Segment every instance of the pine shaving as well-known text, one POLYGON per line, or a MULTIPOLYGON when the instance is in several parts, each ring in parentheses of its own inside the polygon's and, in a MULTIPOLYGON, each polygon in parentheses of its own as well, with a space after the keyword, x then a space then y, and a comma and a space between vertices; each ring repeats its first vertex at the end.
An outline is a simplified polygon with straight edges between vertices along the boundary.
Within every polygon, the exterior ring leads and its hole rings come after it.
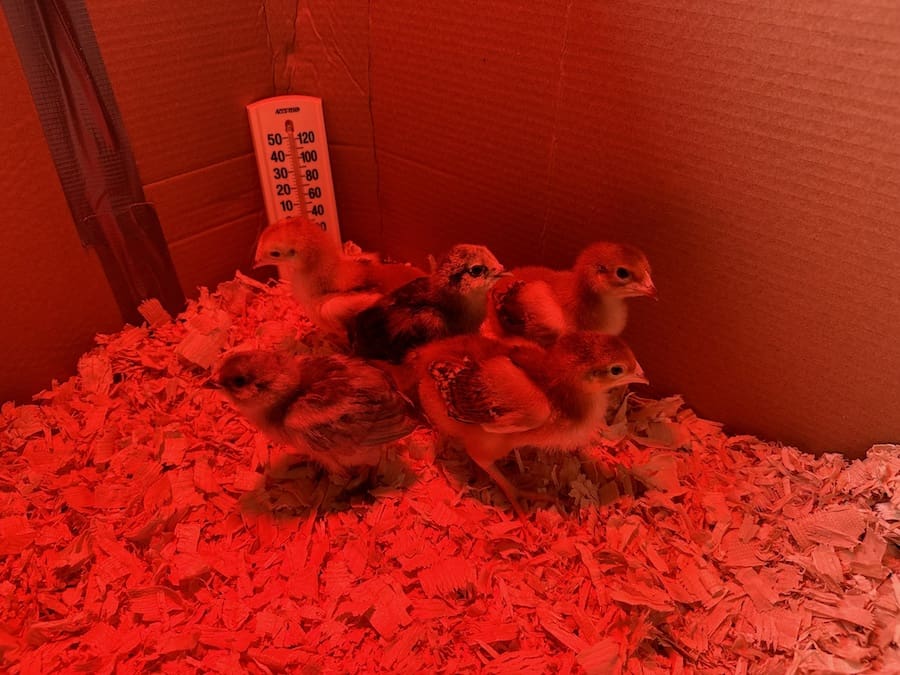
POLYGON ((544 490, 557 501, 535 506, 526 524, 515 518, 499 490, 464 455, 439 445, 425 427, 392 447, 370 489, 345 492, 310 465, 263 437, 206 384, 212 365, 226 350, 270 347, 308 353, 322 346, 284 286, 264 284, 239 274, 213 292, 205 290, 174 320, 152 299, 141 306, 144 325, 97 337, 97 347, 80 358, 76 376, 36 395, 31 405, 2 404, 0 416, 0 672, 329 673, 333 672, 790 674, 900 672, 900 446, 880 443, 855 462, 833 453, 817 457, 748 436, 726 436, 718 424, 698 418, 678 396, 657 401, 625 396, 609 429, 579 456, 551 456, 524 450, 503 462, 503 471, 523 489, 544 490))

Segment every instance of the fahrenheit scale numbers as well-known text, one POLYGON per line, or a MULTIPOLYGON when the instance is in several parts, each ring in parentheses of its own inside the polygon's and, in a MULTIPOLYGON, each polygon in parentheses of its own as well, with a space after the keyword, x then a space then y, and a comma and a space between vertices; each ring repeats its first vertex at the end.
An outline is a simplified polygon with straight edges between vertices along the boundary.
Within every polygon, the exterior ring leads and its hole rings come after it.
POLYGON ((247 106, 258 169, 266 206, 269 224, 285 218, 302 217, 318 224, 340 242, 339 227, 330 166, 321 99, 309 96, 287 95, 260 100, 247 106))

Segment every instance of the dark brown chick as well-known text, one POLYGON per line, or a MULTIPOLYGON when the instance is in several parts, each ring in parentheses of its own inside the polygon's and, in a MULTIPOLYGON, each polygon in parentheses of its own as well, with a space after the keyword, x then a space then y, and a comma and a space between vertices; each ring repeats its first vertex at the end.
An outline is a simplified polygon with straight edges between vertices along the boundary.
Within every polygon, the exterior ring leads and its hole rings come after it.
POLYGON ((505 272, 496 258, 485 246, 462 244, 453 247, 441 261, 429 277, 417 279, 386 295, 371 306, 358 314, 351 323, 349 334, 353 353, 364 357, 396 363, 401 363, 410 351, 435 340, 450 336, 476 332, 485 318, 488 291, 505 272))
POLYGON ((410 434, 416 426, 416 414, 407 400, 398 393, 384 373, 360 360, 342 355, 304 356, 268 351, 255 350, 234 353, 224 358, 217 367, 214 379, 239 411, 273 440, 293 447, 299 454, 320 464, 339 481, 346 481, 355 468, 376 466, 383 455, 385 444, 410 434))

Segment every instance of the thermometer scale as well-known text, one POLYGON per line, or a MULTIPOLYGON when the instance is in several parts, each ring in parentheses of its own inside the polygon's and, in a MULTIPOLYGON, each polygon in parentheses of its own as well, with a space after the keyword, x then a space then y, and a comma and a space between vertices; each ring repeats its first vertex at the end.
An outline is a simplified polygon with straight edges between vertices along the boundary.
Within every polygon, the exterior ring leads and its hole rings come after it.
POLYGON ((340 246, 340 234, 321 99, 309 96, 286 95, 261 100, 247 106, 248 115, 257 163, 269 224, 287 218, 301 217, 316 223, 332 235, 340 246))

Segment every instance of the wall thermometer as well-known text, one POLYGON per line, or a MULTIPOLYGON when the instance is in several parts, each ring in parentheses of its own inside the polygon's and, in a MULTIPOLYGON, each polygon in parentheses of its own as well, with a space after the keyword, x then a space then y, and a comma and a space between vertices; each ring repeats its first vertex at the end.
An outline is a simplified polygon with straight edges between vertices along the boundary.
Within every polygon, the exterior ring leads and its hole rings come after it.
POLYGON ((260 100, 247 106, 249 120, 269 224, 290 217, 303 217, 318 224, 340 243, 340 235, 321 99, 309 96, 287 95, 260 100))

